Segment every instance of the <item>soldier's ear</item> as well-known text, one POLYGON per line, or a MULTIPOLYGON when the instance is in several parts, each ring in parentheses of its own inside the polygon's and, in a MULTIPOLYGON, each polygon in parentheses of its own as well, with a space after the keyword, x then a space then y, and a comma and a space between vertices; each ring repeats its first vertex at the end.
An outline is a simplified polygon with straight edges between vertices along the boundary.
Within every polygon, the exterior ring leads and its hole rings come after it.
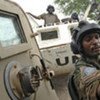
POLYGON ((79 52, 77 44, 76 45, 75 41, 72 41, 70 45, 71 49, 74 54, 79 54, 79 52))
POLYGON ((76 39, 77 37, 78 31, 79 33, 80 28, 77 28, 73 30, 72 35, 72 40, 70 45, 71 49, 74 54, 79 54, 79 51, 76 39))

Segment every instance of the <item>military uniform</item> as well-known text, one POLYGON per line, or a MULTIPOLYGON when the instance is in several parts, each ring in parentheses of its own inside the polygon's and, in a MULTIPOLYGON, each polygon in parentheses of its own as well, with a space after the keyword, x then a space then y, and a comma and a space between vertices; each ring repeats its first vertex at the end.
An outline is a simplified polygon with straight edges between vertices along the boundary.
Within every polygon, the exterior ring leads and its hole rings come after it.
POLYGON ((71 48, 73 53, 76 54, 80 54, 81 58, 75 63, 75 70, 73 74, 73 85, 74 83, 73 91, 75 87, 75 91, 76 93, 75 95, 79 94, 78 95, 78 99, 76 100, 100 100, 100 26, 98 24, 86 22, 85 21, 81 21, 78 26, 75 30, 73 34, 72 43, 70 44, 72 44, 71 48))
POLYGON ((45 25, 51 25, 49 24, 59 23, 60 21, 57 16, 56 14, 52 14, 46 13, 48 14, 44 13, 39 16, 38 17, 45 20, 45 25))
POLYGON ((96 59, 91 59, 91 60, 88 58, 84 58, 84 57, 80 59, 76 62, 75 66, 76 68, 76 69, 73 75, 74 75, 74 82, 77 89, 78 94, 79 96, 79 100, 100 100, 100 59, 94 60, 96 59))

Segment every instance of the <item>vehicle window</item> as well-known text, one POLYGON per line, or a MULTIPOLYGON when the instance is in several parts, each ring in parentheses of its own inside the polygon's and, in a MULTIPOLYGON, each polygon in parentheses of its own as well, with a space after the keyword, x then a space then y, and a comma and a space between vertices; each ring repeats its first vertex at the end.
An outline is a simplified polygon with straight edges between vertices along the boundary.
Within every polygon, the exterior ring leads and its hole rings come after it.
POLYGON ((54 31, 42 32, 41 33, 41 38, 42 40, 46 40, 58 38, 58 34, 56 30, 54 31))
POLYGON ((2 47, 7 47, 12 45, 16 45, 24 42, 26 41, 22 38, 21 34, 22 36, 22 31, 19 25, 18 19, 17 16, 13 15, 3 14, 0 13, 0 43, 2 47))

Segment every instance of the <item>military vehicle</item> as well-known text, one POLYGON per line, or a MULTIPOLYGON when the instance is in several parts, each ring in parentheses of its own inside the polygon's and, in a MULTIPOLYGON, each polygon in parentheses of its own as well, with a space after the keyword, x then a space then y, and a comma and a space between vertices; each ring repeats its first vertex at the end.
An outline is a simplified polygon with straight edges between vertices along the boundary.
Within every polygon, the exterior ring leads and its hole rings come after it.
POLYGON ((52 75, 47 69, 44 62, 35 38, 34 39, 34 34, 32 30, 31 26, 27 17, 25 13, 18 4, 15 3, 7 0, 0 0, 0 90, 0 100, 59 100, 59 98, 56 93, 55 90, 52 85, 51 78, 52 75))
POLYGON ((77 26, 78 22, 74 22, 70 23, 66 23, 68 24, 61 23, 58 25, 49 26, 36 28, 35 32, 39 34, 35 36, 37 42, 41 53, 47 69, 51 71, 53 71, 53 75, 54 75, 51 80, 53 84, 55 90, 57 94, 60 99, 61 100, 68 100, 68 92, 67 85, 68 75, 72 73, 74 70, 74 65, 75 61, 78 57, 72 53, 70 46, 71 38, 71 29, 77 26))

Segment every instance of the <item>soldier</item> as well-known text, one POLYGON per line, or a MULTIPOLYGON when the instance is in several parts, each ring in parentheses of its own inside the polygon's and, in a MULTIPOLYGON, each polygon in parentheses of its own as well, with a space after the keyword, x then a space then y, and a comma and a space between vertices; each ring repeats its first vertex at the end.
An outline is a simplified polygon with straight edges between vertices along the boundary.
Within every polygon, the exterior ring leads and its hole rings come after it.
POLYGON ((76 32, 73 33, 74 37, 73 42, 74 40, 74 42, 73 46, 75 43, 74 50, 72 47, 72 51, 74 51, 74 53, 80 54, 81 57, 76 61, 75 66, 75 70, 73 74, 73 77, 74 85, 77 91, 75 91, 78 95, 78 99, 73 99, 76 100, 100 100, 100 26, 98 24, 90 23, 85 23, 83 24, 79 24, 79 27, 77 28, 76 32), (80 26, 81 25, 81 28, 80 26), (77 35, 75 35, 74 34, 75 34, 77 35), (78 48, 75 48, 76 47, 78 48))
POLYGON ((39 19, 43 19, 44 21, 44 26, 49 25, 53 25, 54 23, 59 24, 60 21, 57 15, 53 13, 55 10, 55 8, 51 5, 50 4, 47 8, 47 12, 49 13, 44 13, 38 16, 36 16, 30 13, 28 13, 34 17, 34 18, 39 19))
POLYGON ((72 12, 71 19, 73 21, 78 21, 79 23, 79 18, 77 13, 75 11, 73 14, 72 12))

